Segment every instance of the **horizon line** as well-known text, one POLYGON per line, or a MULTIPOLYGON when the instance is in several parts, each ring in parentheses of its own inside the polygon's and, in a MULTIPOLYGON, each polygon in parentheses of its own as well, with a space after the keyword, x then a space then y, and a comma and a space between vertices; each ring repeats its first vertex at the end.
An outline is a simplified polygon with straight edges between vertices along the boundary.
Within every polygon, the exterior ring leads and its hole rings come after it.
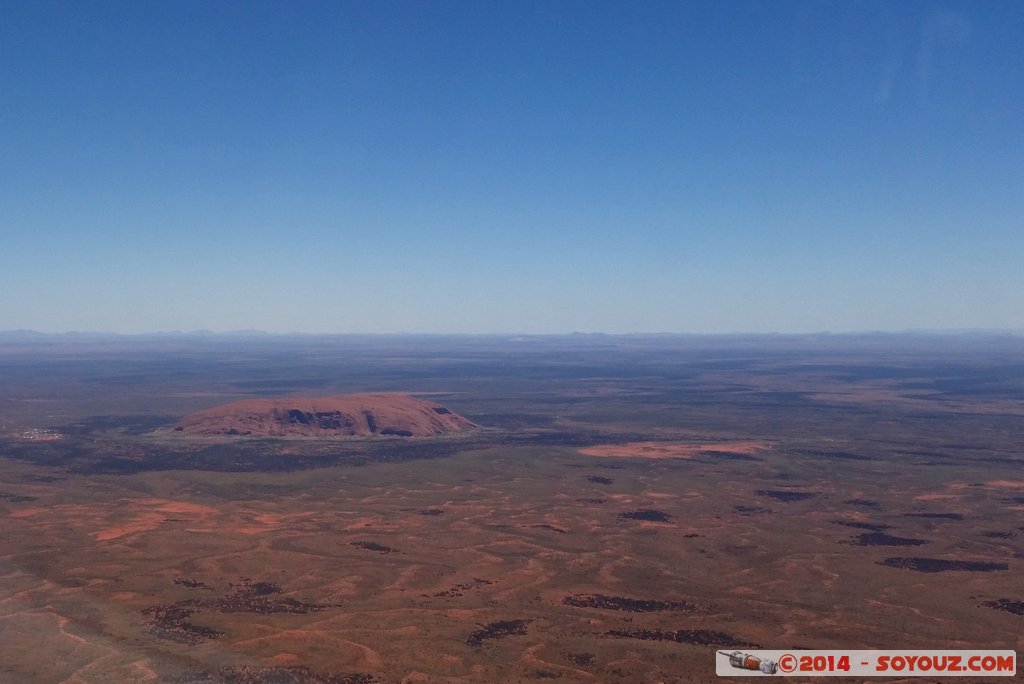
POLYGON ((415 331, 375 332, 350 331, 346 332, 269 331, 257 329, 213 330, 205 329, 183 330, 163 330, 140 332, 121 332, 88 330, 44 331, 22 328, 0 330, 0 337, 71 337, 76 336, 134 338, 173 337, 346 337, 520 337, 533 338, 583 336, 620 337, 744 337, 767 336, 776 337, 821 336, 906 335, 1004 335, 1015 336, 1024 335, 1024 328, 927 328, 885 329, 781 331, 729 331, 707 332, 652 331, 616 332, 592 331, 549 332, 419 332, 415 331))

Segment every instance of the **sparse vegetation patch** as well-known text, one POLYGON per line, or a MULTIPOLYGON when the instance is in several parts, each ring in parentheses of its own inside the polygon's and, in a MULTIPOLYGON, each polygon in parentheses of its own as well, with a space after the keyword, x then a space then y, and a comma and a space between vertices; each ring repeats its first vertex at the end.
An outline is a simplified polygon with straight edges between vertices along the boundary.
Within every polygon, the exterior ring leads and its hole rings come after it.
POLYGON ((356 541, 349 544, 358 548, 383 554, 395 553, 397 550, 391 547, 370 541, 356 541))
POLYGON ((900 537, 889 535, 883 532, 866 532, 857 536, 854 540, 847 543, 859 546, 919 546, 928 543, 926 540, 921 539, 900 537))
POLYGON ((486 625, 481 629, 474 632, 467 638, 467 644, 474 647, 481 646, 486 640, 495 640, 515 635, 525 635, 527 632, 527 626, 532 620, 517 619, 493 622, 486 625))
POLYGON ((190 599, 164 605, 151 606, 143 610, 142 614, 148 617, 151 632, 158 637, 192 645, 221 636, 223 632, 194 624, 187 620, 196 612, 208 611, 223 613, 279 614, 283 613, 306 614, 323 610, 328 606, 301 602, 292 598, 269 598, 281 592, 280 586, 270 582, 255 582, 244 578, 239 585, 229 585, 229 589, 237 586, 233 592, 223 597, 190 599))
POLYGON ((883 565, 929 573, 953 571, 970 572, 983 572, 1004 571, 1009 569, 1008 564, 996 562, 953 560, 926 558, 891 557, 879 562, 883 565))
POLYGON ((564 597, 562 603, 569 606, 642 613, 668 611, 694 612, 700 608, 698 604, 682 601, 669 601, 631 598, 598 594, 575 594, 564 597))
POLYGON ((992 608, 1024 616, 1024 600, 1014 600, 1005 598, 1001 598, 983 603, 982 605, 992 608))
POLYGON ((629 520, 636 520, 654 522, 669 522, 672 516, 656 509, 638 509, 633 511, 625 512, 619 514, 619 518, 629 520))
POLYGON ((698 645, 710 645, 728 647, 737 647, 760 648, 755 644, 744 641, 725 632, 709 630, 685 630, 668 631, 655 629, 657 630, 634 630, 630 631, 618 630, 611 630, 605 633, 606 637, 622 639, 637 639, 649 641, 666 641, 698 645))
POLYGON ((861 521, 855 521, 834 519, 828 521, 832 524, 858 529, 870 530, 876 532, 881 532, 891 527, 890 525, 874 523, 870 523, 861 521))
POLYGON ((237 665, 221 667, 217 672, 218 680, 221 684, 371 684, 377 681, 372 675, 360 673, 334 673, 316 672, 305 666, 281 667, 266 667, 237 665))
POLYGON ((774 499, 786 503, 811 499, 817 495, 811 492, 776 490, 757 490, 755 494, 774 499))

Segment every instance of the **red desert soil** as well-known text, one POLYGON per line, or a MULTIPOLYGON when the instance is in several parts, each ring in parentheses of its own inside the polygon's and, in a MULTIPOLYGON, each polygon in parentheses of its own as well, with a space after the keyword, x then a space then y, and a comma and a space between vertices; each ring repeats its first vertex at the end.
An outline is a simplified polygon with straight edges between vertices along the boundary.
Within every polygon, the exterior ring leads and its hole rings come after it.
POLYGON ((648 442, 637 442, 621 444, 598 445, 579 449, 580 453, 591 456, 606 457, 660 459, 688 459, 701 454, 711 454, 718 453, 748 455, 770 448, 770 444, 762 441, 731 441, 729 442, 697 443, 648 442))
POLYGON ((320 437, 387 435, 407 437, 423 437, 458 432, 477 427, 474 423, 438 404, 404 395, 383 393, 379 394, 353 394, 323 397, 295 397, 243 400, 188 415, 180 420, 175 429, 189 434, 200 435, 228 435, 320 437))

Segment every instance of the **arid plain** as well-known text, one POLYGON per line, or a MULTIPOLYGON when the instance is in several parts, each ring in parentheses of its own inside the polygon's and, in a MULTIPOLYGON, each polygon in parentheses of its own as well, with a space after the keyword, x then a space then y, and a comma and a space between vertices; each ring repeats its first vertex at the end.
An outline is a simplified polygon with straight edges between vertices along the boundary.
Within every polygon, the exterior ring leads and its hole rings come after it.
POLYGON ((1024 648, 1024 339, 1010 336, 614 337, 225 337, 105 338, 22 336, 0 339, 0 682, 275 682, 712 682, 716 648, 1024 648), (438 437, 268 438, 182 435, 172 428, 184 415, 241 399, 399 391, 445 406, 481 427, 438 437))

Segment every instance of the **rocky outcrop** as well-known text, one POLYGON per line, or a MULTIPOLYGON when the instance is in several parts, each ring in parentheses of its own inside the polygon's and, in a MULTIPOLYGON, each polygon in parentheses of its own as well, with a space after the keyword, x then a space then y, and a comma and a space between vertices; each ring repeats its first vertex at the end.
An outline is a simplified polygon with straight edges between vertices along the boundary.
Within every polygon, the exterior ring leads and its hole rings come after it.
POLYGON ((261 437, 366 437, 374 435, 405 437, 424 437, 460 432, 477 427, 471 421, 438 404, 403 394, 356 394, 322 397, 295 397, 243 400, 191 414, 181 419, 174 429, 188 434, 203 435, 231 435, 261 437))

